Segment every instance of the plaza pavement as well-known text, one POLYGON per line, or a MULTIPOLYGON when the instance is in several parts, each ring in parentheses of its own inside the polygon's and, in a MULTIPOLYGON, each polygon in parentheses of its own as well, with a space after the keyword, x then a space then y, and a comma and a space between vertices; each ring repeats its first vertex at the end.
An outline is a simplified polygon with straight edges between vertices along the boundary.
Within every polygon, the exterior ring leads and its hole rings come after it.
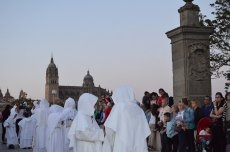
MULTIPOLYGON (((0 139, 1 143, 0 141, 0 152, 32 152, 31 148, 30 150, 26 149, 21 149, 18 147, 17 147, 14 149, 9 149, 11 150, 7 149, 7 148, 6 144, 2 144, 2 143, 1 139, 0 139)), ((2 133, 2 125, 0 122, 0 137, 1 137, 2 133)), ((159 151, 148 151, 151 152, 161 152, 159 151)))

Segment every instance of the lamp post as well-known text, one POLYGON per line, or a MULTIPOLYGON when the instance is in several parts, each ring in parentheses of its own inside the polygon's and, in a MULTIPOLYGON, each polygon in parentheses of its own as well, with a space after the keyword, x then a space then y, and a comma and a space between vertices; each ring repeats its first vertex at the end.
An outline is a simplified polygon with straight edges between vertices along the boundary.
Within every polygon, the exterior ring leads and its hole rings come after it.
POLYGON ((54 101, 52 101, 54 105, 55 94, 56 96, 57 92, 54 88, 51 93, 52 95, 52 99, 54 101))

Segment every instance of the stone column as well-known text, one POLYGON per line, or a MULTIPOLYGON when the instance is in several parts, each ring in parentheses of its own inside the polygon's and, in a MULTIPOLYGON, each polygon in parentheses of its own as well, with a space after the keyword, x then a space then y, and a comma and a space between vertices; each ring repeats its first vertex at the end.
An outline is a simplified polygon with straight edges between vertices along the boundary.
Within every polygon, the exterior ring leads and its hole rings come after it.
POLYGON ((172 49, 173 74, 173 91, 174 101, 177 102, 181 100, 181 98, 185 97, 191 100, 195 99, 199 101, 203 101, 203 97, 206 95, 211 95, 211 83, 210 64, 209 39, 209 35, 213 32, 213 28, 207 27, 201 27, 199 23, 199 17, 198 15, 200 10, 198 6, 192 3, 193 0, 183 0, 187 3, 177 11, 180 13, 180 27, 174 29, 166 33, 167 37, 171 39, 172 49))

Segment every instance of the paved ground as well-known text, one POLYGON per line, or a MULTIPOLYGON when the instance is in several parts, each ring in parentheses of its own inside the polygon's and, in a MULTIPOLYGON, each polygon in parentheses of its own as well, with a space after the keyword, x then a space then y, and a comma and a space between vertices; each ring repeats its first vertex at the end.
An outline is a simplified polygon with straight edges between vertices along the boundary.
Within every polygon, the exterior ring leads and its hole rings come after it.
MULTIPOLYGON (((32 152, 32 150, 29 150, 21 149, 18 147, 16 147, 16 148, 12 150, 8 150, 6 144, 4 144, 0 143, 0 152, 32 152)), ((2 127, 0 122, 0 138, 2 134, 2 127)), ((160 152, 158 151, 148 151, 151 152, 160 152)))
MULTIPOLYGON (((6 144, 2 144, 1 137, 0 139, 0 152, 32 152, 32 150, 27 150, 21 149, 18 147, 16 147, 16 148, 12 150, 8 150, 6 144)), ((0 138, 2 134, 2 125, 0 122, 0 138)))

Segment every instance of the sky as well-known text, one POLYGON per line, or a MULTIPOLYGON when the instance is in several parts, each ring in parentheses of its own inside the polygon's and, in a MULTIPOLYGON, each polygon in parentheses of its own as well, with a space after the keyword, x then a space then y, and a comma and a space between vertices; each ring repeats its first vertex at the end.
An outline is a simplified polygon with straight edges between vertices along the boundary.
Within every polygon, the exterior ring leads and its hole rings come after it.
MULTIPOLYGON (((59 71, 59 84, 64 85, 81 86, 88 69, 93 77, 95 86, 100 86, 109 90, 113 90, 123 84, 127 84, 133 87, 138 101, 142 98, 144 91, 158 91, 159 88, 164 88, 172 97, 173 93, 171 44, 165 33, 179 26, 179 16, 178 9, 185 4, 182 0, 162 0, 158 1, 150 0, 116 0, 112 1, 106 0, 41 0, 37 1, 33 0, 0 0, 0 88, 5 95, 7 87, 13 97, 18 98, 20 90, 27 92, 29 98, 38 99, 44 98, 45 94, 45 73, 52 54, 56 65, 59 71)), ((194 3, 200 6, 201 12, 209 17, 212 9, 209 5, 213 0, 208 1, 204 0, 195 0, 194 3)), ((220 91, 224 93, 224 79, 212 80, 212 92, 220 91)))

